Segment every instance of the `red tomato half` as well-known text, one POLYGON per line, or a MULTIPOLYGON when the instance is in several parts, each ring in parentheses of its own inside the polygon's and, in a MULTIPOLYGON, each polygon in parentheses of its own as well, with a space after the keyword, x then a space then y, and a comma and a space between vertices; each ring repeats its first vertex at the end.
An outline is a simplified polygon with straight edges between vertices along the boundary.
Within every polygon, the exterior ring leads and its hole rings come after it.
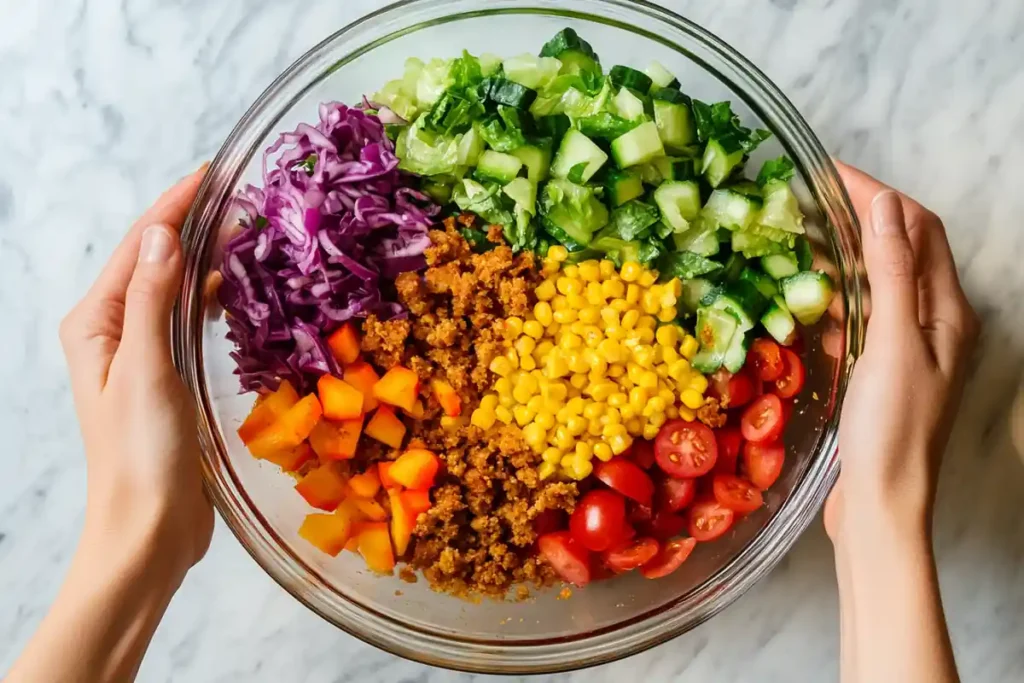
POLYGON ((629 510, 627 515, 628 521, 632 524, 641 524, 646 522, 650 522, 654 515, 652 508, 648 506, 636 504, 629 505, 629 510))
POLYGON ((731 425, 715 430, 718 453, 716 463, 713 469, 714 473, 732 474, 736 473, 738 460, 743 443, 743 438, 739 428, 731 425))
POLYGON ((754 486, 763 491, 771 487, 780 476, 785 458, 785 448, 780 442, 765 444, 747 443, 744 448, 743 455, 744 468, 748 478, 754 486))
POLYGON ((603 554, 603 563, 615 572, 626 572, 643 566, 658 554, 660 546, 656 540, 645 536, 622 548, 608 551, 603 554))
POLYGON ((748 513, 759 509, 763 504, 762 492, 748 481, 737 476, 720 474, 714 476, 713 487, 714 497, 721 505, 738 513, 748 513))
POLYGON ((588 551, 573 539, 569 531, 558 531, 541 536, 538 540, 538 548, 541 556, 552 566, 562 579, 581 587, 590 582, 592 576, 590 562, 590 557, 588 551))
POLYGON ((641 568, 641 574, 648 579, 655 579, 669 575, 685 562, 692 552, 697 542, 695 538, 682 538, 668 541, 657 555, 641 568))
POLYGON ((768 382, 774 382, 782 376, 784 367, 781 347, 773 340, 766 338, 760 338, 753 342, 747 356, 747 360, 753 368, 761 381, 768 382))
POLYGON ((764 394, 756 399, 743 413, 741 420, 741 428, 742 436, 748 441, 756 443, 768 443, 776 440, 781 436, 784 426, 784 419, 782 403, 778 396, 771 394, 764 394))
POLYGON ((608 549, 621 541, 627 530, 625 500, 620 494, 613 491, 598 489, 589 492, 579 501, 570 519, 569 526, 573 538, 585 548, 595 552, 600 552, 608 549))
POLYGON ((654 491, 654 485, 647 473, 632 461, 621 457, 617 457, 607 462, 599 462, 594 471, 595 477, 614 490, 635 501, 644 505, 650 505, 654 491))
POLYGON ((676 419, 668 421, 660 430, 655 440, 654 447, 656 461, 661 469, 671 476, 681 478, 693 478, 708 473, 713 467, 717 457, 717 448, 714 435, 710 428, 699 422, 691 422, 676 419))
POLYGON ((724 408, 737 408, 749 403, 758 393, 754 380, 747 372, 742 371, 734 375, 723 368, 715 372, 710 379, 710 394, 718 399, 724 408))
POLYGON ((784 371, 775 382, 775 393, 780 397, 786 399, 792 398, 802 391, 805 381, 805 368, 798 355, 788 349, 782 349, 782 356, 784 371))
POLYGON ((653 442, 642 439, 635 439, 631 447, 631 460, 644 470, 649 470, 653 465, 655 461, 653 442))
POLYGON ((686 519, 681 515, 664 510, 656 513, 649 524, 645 525, 645 530, 649 531, 651 535, 660 540, 666 540, 672 538, 681 534, 686 527, 686 519))
POLYGON ((723 506, 716 499, 706 499, 696 502, 690 509, 688 523, 689 534, 698 541, 704 542, 716 539, 723 535, 732 526, 734 519, 734 511, 723 506))
POLYGON ((554 509, 545 509, 534 518, 533 523, 534 529, 538 536, 544 535, 555 531, 566 529, 566 517, 563 511, 554 509))
POLYGON ((659 511, 679 512, 691 504, 695 497, 697 488, 696 479, 679 479, 672 477, 665 477, 657 485, 657 506, 659 511))

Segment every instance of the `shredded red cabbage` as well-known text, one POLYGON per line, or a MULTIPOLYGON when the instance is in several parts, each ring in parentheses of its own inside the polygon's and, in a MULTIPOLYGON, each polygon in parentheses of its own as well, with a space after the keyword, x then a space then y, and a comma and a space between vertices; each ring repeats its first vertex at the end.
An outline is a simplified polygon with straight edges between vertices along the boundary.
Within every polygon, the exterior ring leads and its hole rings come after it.
POLYGON ((346 320, 374 314, 383 319, 406 315, 389 284, 399 273, 424 268, 429 226, 440 208, 415 189, 397 169, 398 161, 381 121, 373 114, 334 102, 320 105, 318 125, 300 124, 294 132, 284 134, 264 153, 264 187, 247 186, 235 199, 244 212, 239 233, 225 247, 219 300, 225 308, 242 390, 274 389, 286 378, 302 390, 309 390, 320 375, 340 371, 323 339, 346 320))

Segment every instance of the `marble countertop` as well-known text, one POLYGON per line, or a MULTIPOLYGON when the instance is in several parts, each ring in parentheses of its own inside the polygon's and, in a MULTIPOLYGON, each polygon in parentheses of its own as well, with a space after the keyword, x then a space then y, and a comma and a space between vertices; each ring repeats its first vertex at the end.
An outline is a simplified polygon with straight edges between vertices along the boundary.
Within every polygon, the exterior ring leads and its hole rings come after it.
MULTIPOLYGON (((325 35, 379 4, 368 0, 217 0, 124 0, 120 2, 38 0, 2 3, 0 31, 0 316, 3 324, 0 376, 0 430, 5 442, 0 481, 0 671, 6 670, 41 618, 58 587, 80 528, 85 484, 82 452, 56 332, 59 320, 93 279, 129 222, 169 184, 213 155, 230 128, 273 76, 325 35)), ((776 0, 744 3, 676 2, 666 3, 717 33, 757 63, 794 100, 830 151, 910 193, 944 217, 968 293, 985 322, 985 333, 947 458, 935 527, 941 580, 957 656, 965 681, 1024 681, 1024 468, 1010 441, 1009 413, 1024 365, 1024 222, 1024 4, 943 0, 776 0)), ((142 681, 428 681, 481 680, 403 661, 351 639, 308 611, 266 577, 220 522, 209 556, 188 577, 158 632, 139 676, 142 681)), ((741 681, 815 682, 837 678, 837 602, 830 544, 816 523, 769 578, 712 621, 682 638, 626 661, 563 677, 568 680, 741 681)))

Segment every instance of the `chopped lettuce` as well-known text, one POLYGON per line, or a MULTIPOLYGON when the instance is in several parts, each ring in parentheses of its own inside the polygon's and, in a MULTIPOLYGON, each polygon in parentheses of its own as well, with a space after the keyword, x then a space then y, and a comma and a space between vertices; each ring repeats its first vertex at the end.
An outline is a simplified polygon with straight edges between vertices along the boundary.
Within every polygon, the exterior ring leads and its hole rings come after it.
POLYGON ((718 140, 725 149, 742 148, 747 155, 772 134, 768 131, 763 129, 752 130, 741 125, 740 118, 732 111, 730 102, 720 102, 709 105, 699 100, 693 99, 691 105, 696 124, 698 137, 702 143, 712 139, 718 140))
POLYGON ((530 113, 537 118, 562 113, 566 114, 573 118, 580 118, 598 113, 604 110, 612 94, 611 84, 603 79, 599 82, 589 82, 578 75, 566 74, 559 76, 540 92, 530 108, 530 113))
POLYGON ((630 131, 638 126, 643 120, 629 120, 616 115, 610 112, 605 111, 582 117, 576 121, 577 128, 589 138, 603 139, 610 141, 630 131))
POLYGON ((615 237, 626 241, 647 239, 653 232, 652 228, 660 219, 660 214, 657 208, 640 200, 636 199, 627 202, 612 211, 608 225, 602 231, 602 235, 615 237))
POLYGON ((603 252, 607 258, 615 263, 616 267, 620 267, 627 261, 637 262, 647 266, 652 265, 662 254, 664 250, 661 244, 654 240, 634 240, 628 241, 610 236, 599 235, 589 245, 591 249, 603 252))
POLYGON ((480 133, 489 146, 496 151, 503 152, 510 152, 519 148, 526 144, 526 140, 523 130, 523 124, 518 109, 504 105, 497 105, 497 113, 487 118, 480 127, 480 133))
POLYGON ((459 148, 462 136, 440 135, 425 129, 426 121, 429 114, 423 114, 410 126, 405 128, 400 134, 396 143, 396 152, 400 160, 399 169, 420 175, 455 174, 459 166, 459 148))
POLYGON ((657 264, 657 268, 661 277, 670 279, 676 277, 682 280, 690 280, 719 270, 723 268, 722 264, 691 252, 685 251, 668 253, 662 255, 657 264))
POLYGON ((561 61, 553 57, 539 57, 526 53, 521 55, 504 60, 503 67, 506 78, 526 87, 536 90, 541 90, 551 84, 558 75, 562 65, 561 61))
POLYGON ((489 224, 495 224, 506 226, 513 224, 515 220, 512 210, 505 206, 500 185, 489 183, 485 184, 468 178, 456 185, 453 191, 452 199, 461 210, 470 212, 475 214, 489 224))
POLYGON ((549 233, 558 238, 557 233, 549 228, 553 227, 565 234, 573 241, 581 245, 587 245, 594 233, 608 222, 609 215, 606 207, 597 197, 591 188, 573 183, 568 180, 555 178, 546 183, 540 199, 540 212, 549 233))
POLYGON ((759 186, 764 186, 772 181, 779 181, 788 182, 794 175, 795 171, 793 162, 787 156, 781 156, 775 159, 771 159, 764 162, 758 174, 756 181, 759 186))

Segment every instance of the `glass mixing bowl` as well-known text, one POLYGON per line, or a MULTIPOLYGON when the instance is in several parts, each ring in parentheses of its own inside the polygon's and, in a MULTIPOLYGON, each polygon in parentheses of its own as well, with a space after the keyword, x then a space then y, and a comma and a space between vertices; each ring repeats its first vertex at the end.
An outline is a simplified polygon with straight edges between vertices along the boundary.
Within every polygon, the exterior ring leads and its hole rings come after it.
POLYGON ((285 589, 325 619, 358 638, 396 654, 433 665, 480 672, 533 673, 573 669, 626 657, 686 632, 722 610, 771 570, 812 520, 837 475, 837 419, 853 360, 859 353, 863 331, 857 224, 833 165, 809 127, 785 96, 751 63, 706 30, 666 10, 646 3, 612 0, 413 0, 387 7, 340 30, 299 59, 267 89, 236 126, 214 160, 183 231, 188 270, 173 321, 175 362, 197 400, 206 484, 216 506, 248 553, 285 589), (316 118, 318 102, 332 100, 355 103, 401 73, 406 57, 456 56, 464 49, 507 56, 539 50, 545 39, 569 25, 594 45, 605 67, 620 63, 642 67, 655 58, 680 78, 686 91, 706 101, 730 100, 745 123, 770 129, 775 136, 759 148, 751 167, 785 152, 798 166, 796 186, 821 265, 834 276, 839 294, 830 317, 806 338, 808 387, 787 432, 788 460, 779 482, 766 494, 766 505, 715 543, 701 544, 678 572, 657 581, 644 580, 637 573, 591 585, 560 601, 557 589, 542 592, 527 601, 470 603, 432 592, 424 581, 414 584, 372 574, 358 556, 346 552, 332 559, 303 542, 296 533, 308 507, 292 490, 293 480, 249 455, 234 432, 252 405, 252 395, 239 395, 222 315, 204 294, 209 273, 219 265, 221 247, 238 214, 230 199, 243 183, 260 181, 263 151, 279 133, 316 118))

